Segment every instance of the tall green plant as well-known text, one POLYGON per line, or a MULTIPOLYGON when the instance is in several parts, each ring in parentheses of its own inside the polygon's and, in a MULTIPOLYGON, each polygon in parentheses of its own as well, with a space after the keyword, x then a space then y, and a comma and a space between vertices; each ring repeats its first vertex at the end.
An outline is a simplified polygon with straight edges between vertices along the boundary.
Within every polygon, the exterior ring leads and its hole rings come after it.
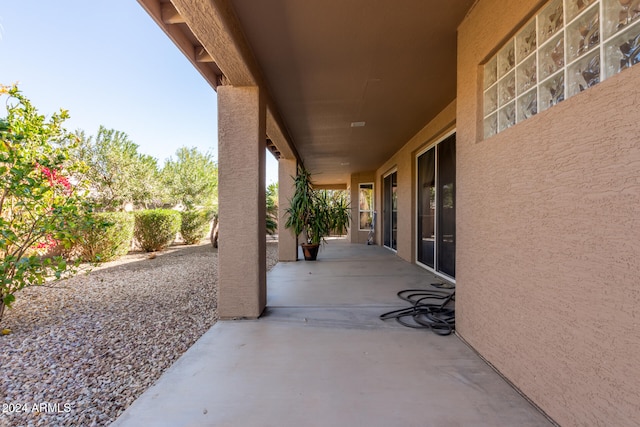
POLYGON ((292 177, 294 181, 294 193, 285 212, 288 217, 284 227, 291 229, 298 236, 304 233, 305 237, 307 243, 320 243, 320 233, 311 230, 311 226, 315 210, 314 202, 315 200, 310 173, 304 168, 299 165, 296 177, 292 177))
POLYGON ((268 234, 272 235, 276 233, 278 229, 278 183, 274 183, 267 186, 266 193, 266 229, 268 234))
POLYGON ((58 278, 74 272, 73 266, 68 264, 61 256, 51 257, 44 256, 55 247, 69 249, 78 238, 76 233, 79 223, 99 227, 92 215, 93 206, 86 199, 86 183, 79 178, 84 170, 71 154, 77 142, 76 138, 61 126, 69 113, 64 110, 54 114, 47 120, 16 87, 0 86, 0 96, 7 96, 7 116, 0 121, 0 319, 6 307, 14 302, 16 292, 28 286, 42 284, 50 277, 58 278))
POLYGON ((350 224, 351 214, 351 209, 348 196, 345 190, 322 190, 319 193, 330 214, 329 216, 331 221, 331 232, 341 235, 346 234, 350 224))
POLYGON ((286 211, 287 219, 285 227, 291 229, 297 235, 304 235, 308 244, 320 244, 334 229, 345 233, 350 223, 350 210, 348 200, 343 197, 335 197, 331 192, 314 190, 310 173, 303 167, 299 167, 297 176, 293 177, 294 181, 294 194, 286 211))

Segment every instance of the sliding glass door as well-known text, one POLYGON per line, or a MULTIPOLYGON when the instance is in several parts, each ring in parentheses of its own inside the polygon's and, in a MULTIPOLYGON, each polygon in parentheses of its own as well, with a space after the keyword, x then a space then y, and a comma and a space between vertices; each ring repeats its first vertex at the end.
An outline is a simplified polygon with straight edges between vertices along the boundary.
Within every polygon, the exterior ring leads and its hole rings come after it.
POLYGON ((438 144, 419 155, 417 161, 417 261, 433 270, 451 277, 455 279, 455 189, 456 178, 455 165, 455 133, 438 144))
POLYGON ((392 172, 392 173, 384 177, 383 188, 383 245, 391 249, 397 250, 397 172, 392 172))
POLYGON ((455 134, 438 145, 437 157, 438 161, 437 174, 437 188, 436 192, 437 202, 437 235, 436 242, 437 266, 436 270, 455 278, 455 239, 456 235, 455 208, 456 159, 455 134))
POLYGON ((434 147, 418 157, 418 211, 417 232, 418 234, 417 261, 431 268, 435 268, 435 154, 436 148, 434 147))

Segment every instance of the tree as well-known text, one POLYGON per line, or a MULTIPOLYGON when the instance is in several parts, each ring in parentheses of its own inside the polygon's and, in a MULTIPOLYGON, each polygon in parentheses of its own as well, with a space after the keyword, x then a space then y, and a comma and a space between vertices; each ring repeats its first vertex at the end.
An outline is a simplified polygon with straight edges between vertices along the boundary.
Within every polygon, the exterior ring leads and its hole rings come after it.
POLYGON ((181 147, 176 152, 176 159, 170 158, 166 161, 162 171, 162 181, 167 191, 168 201, 173 204, 182 204, 188 211, 198 207, 213 208, 217 203, 218 166, 209 153, 200 153, 196 147, 191 148, 181 147))
POLYGON ((61 126, 68 117, 68 111, 62 110, 46 120, 16 87, 0 86, 0 96, 7 95, 7 116, 0 121, 0 257, 0 320, 6 306, 10 307, 15 298, 15 293, 28 286, 42 284, 50 277, 60 278, 75 271, 61 256, 51 257, 43 256, 54 247, 70 248, 78 237, 75 232, 81 225, 98 226, 92 215, 92 206, 87 200, 86 183, 81 180, 83 167, 71 154, 77 139, 61 126))
POLYGON ((272 235, 276 233, 278 229, 278 183, 273 183, 268 185, 266 191, 266 229, 268 234, 272 235))
POLYGON ((138 145, 132 142, 126 133, 100 126, 96 137, 87 137, 83 130, 76 133, 81 142, 77 150, 78 158, 86 163, 89 167, 86 177, 91 182, 92 198, 105 210, 123 210, 127 203, 132 203, 136 206, 147 207, 159 198, 159 173, 156 159, 148 155, 138 153, 138 145))

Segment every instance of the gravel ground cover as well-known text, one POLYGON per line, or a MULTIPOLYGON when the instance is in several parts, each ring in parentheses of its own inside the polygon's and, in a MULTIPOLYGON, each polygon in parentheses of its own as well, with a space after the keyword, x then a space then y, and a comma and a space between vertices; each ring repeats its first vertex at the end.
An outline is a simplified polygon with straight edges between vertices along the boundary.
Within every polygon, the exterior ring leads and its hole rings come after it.
MULTIPOLYGON (((11 334, 0 337, 0 426, 105 426, 112 422, 205 332, 216 322, 217 251, 207 242, 199 245, 173 247, 153 257, 143 253, 132 253, 116 261, 104 264, 88 273, 55 283, 50 287, 36 287, 23 290, 18 296, 13 309, 5 311, 2 327, 12 329, 11 334)), ((277 242, 267 242, 267 269, 277 264, 277 242)))

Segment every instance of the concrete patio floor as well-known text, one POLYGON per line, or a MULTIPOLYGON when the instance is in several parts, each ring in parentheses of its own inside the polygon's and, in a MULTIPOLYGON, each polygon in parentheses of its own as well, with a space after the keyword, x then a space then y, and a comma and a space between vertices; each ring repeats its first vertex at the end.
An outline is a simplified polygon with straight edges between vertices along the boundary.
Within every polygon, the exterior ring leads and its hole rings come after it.
POLYGON ((382 247, 352 244, 333 239, 321 249, 318 262, 279 263, 268 275, 268 308, 260 320, 219 321, 111 425, 116 427, 159 426, 307 427, 312 426, 548 426, 553 424, 487 365, 455 335, 439 336, 430 331, 407 328, 392 320, 380 321, 378 315, 408 305, 395 296, 398 291, 410 288, 430 288, 430 283, 442 281, 419 267, 403 261, 382 247))

